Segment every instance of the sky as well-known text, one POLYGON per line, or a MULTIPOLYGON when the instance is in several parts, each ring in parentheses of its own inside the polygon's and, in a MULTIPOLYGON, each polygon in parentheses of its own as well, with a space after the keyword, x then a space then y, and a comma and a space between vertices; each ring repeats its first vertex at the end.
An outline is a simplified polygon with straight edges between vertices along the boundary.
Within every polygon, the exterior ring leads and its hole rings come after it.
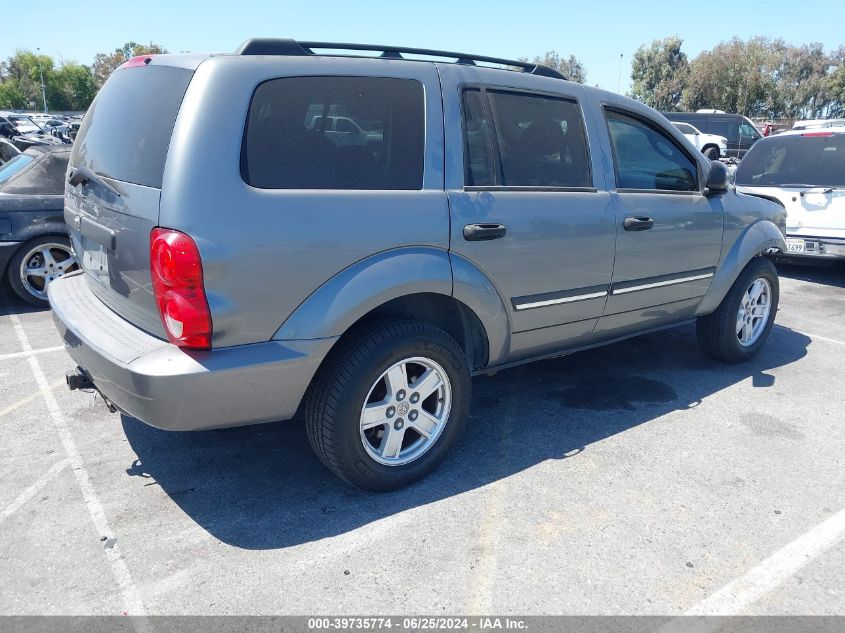
POLYGON ((803 0, 798 11, 796 1, 768 0, 764 3, 722 2, 697 3, 595 0, 586 2, 535 0, 424 0, 291 2, 287 0, 254 0, 189 2, 156 0, 137 2, 86 0, 55 2, 47 0, 33 5, 19 4, 17 27, 6 25, 0 32, 0 60, 12 56, 17 49, 39 49, 57 59, 90 64, 97 52, 110 52, 127 41, 156 42, 172 52, 231 52, 248 37, 289 37, 302 40, 373 43, 448 50, 508 58, 541 55, 552 48, 565 57, 572 53, 587 66, 587 82, 615 92, 621 86, 623 92, 629 87, 631 58, 639 45, 670 35, 679 35, 684 41, 683 50, 691 57, 735 36, 743 39, 756 35, 782 38, 793 44, 820 42, 829 50, 845 44, 845 31, 839 18, 823 19, 841 14, 839 2, 832 0, 803 0), (37 27, 22 14, 33 12, 44 28, 37 27))

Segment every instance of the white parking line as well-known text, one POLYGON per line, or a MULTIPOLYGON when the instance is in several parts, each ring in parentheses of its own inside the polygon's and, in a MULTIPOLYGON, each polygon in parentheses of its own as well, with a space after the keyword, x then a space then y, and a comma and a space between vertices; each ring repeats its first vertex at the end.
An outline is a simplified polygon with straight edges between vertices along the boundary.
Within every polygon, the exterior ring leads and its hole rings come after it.
POLYGON ((19 352, 4 354, 0 355, 0 361, 31 356, 37 354, 49 353, 59 351, 64 349, 63 345, 54 347, 44 348, 33 350, 28 350, 19 352))
POLYGON ((820 335, 806 332, 798 332, 812 339, 816 339, 836 344, 845 346, 845 342, 841 341, 835 339, 820 335))
POLYGON ((741 614, 744 609, 787 580, 808 563, 840 541, 845 535, 845 508, 797 539, 782 548, 753 568, 743 576, 733 581, 718 591, 686 611, 684 615, 703 616, 724 616, 741 614))
MULTIPOLYGON (((111 528, 101 503, 97 495, 63 414, 52 392, 38 361, 37 357, 30 355, 27 359, 61 441, 69 463, 72 468, 90 516, 98 535, 112 537, 114 533, 111 528)), ((133 581, 127 565, 117 546, 103 549, 121 592, 125 605, 125 610, 130 616, 145 616, 145 606, 133 581)), ((31 347, 20 320, 16 314, 9 314, 23 351, 31 351, 31 347)), ((136 628, 140 630, 148 629, 145 618, 136 621, 136 628)))
MULTIPOLYGON (((37 391, 28 396, 11 404, 1 410, 0 411, 0 418, 35 400, 41 397, 41 391, 37 391)), ((65 385, 65 379, 51 384, 49 386, 51 390, 61 385, 65 385)))
POLYGON ((64 459, 54 465, 35 482, 18 495, 18 497, 0 513, 0 523, 16 512, 22 507, 31 499, 60 472, 69 464, 68 460, 64 459))

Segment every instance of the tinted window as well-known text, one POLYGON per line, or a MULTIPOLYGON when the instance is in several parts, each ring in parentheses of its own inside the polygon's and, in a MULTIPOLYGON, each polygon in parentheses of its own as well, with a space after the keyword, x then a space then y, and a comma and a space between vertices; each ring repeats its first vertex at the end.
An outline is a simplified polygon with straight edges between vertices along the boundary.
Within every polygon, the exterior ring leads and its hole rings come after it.
POLYGON ((607 110, 607 118, 615 158, 617 187, 624 189, 647 189, 677 191, 693 191, 698 189, 696 164, 666 136, 636 119, 607 110))
POLYGON ((741 122, 739 128, 739 132, 742 137, 755 139, 761 136, 753 125, 747 122, 741 122))
POLYGON ((738 167, 736 181, 737 185, 763 186, 806 185, 829 186, 845 186, 845 135, 815 136, 788 135, 775 137, 756 143, 749 151, 738 167))
POLYGON ((0 167, 0 184, 4 183, 27 166, 34 160, 31 156, 24 154, 19 154, 0 167))
POLYGON ((122 69, 113 73, 99 93, 85 117, 74 144, 71 162, 75 167, 84 166, 99 174, 122 181, 153 187, 160 188, 166 156, 173 127, 184 94, 192 75, 191 71, 172 67, 150 65, 142 67, 122 69))
POLYGON ((737 120, 733 119, 712 119, 706 122, 708 133, 718 135, 735 141, 738 140, 739 134, 739 124, 737 120))
POLYGON ((694 134, 696 133, 695 129, 691 126, 687 124, 683 123, 675 123, 675 127, 684 134, 694 134))
POLYGON ((409 190, 422 188, 424 156, 424 90, 419 82, 405 79, 346 77, 296 77, 268 80, 256 89, 250 108, 242 155, 242 171, 245 180, 255 187, 277 189, 350 189, 409 190))
POLYGON ((463 92, 464 143, 465 185, 470 186, 482 186, 495 185, 495 170, 489 121, 485 112, 481 92, 475 88, 463 92))
MULTIPOLYGON (((3 193, 12 194, 51 195, 62 195, 64 191, 64 180, 68 165, 69 151, 53 151, 47 152, 30 162, 23 163, 30 166, 27 170, 19 169, 14 177, 10 177, 1 185, 3 193)), ((25 154, 17 158, 30 157, 25 154)), ((0 174, 0 180, 4 177, 0 174)))
POLYGON ((495 119, 495 126, 502 170, 502 186, 591 187, 592 183, 586 138, 579 108, 576 103, 568 100, 520 93, 496 92, 488 92, 495 119))

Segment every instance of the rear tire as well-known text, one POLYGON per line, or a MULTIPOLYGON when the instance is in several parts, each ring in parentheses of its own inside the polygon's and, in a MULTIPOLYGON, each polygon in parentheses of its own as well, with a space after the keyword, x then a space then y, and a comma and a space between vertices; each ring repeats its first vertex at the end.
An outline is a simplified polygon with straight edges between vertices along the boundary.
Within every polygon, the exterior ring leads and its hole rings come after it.
POLYGON ((17 296, 27 303, 39 307, 49 307, 46 291, 48 284, 55 279, 79 268, 67 237, 56 235, 46 235, 26 242, 18 249, 9 261, 7 273, 10 286, 17 296))
POLYGON ((710 160, 716 160, 720 157, 720 153, 718 148, 713 146, 707 146, 703 151, 704 156, 710 160))
POLYGON ((716 311, 697 320, 697 337, 699 345, 706 354, 718 360, 733 363, 743 362, 754 356, 766 342, 774 321, 779 302, 779 284, 777 270, 770 260, 758 256, 748 264, 736 280, 716 311))
POLYGON ((307 433, 314 451, 325 466, 340 478, 356 487, 372 491, 387 491, 405 486, 424 477, 440 464, 457 440, 467 415, 471 394, 470 370, 462 349, 447 333, 431 325, 409 320, 388 320, 367 324, 346 338, 326 361, 306 394, 304 405, 307 433))

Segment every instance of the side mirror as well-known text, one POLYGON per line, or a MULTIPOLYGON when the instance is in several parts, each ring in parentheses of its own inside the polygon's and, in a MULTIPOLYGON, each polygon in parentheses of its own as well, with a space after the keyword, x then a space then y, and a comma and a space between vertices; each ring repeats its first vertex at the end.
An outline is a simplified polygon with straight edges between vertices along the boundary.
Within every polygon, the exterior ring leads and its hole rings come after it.
POLYGON ((710 169, 706 181, 706 193, 709 195, 715 195, 723 193, 728 189, 729 181, 729 176, 728 171, 724 164, 719 161, 711 161, 710 169))

